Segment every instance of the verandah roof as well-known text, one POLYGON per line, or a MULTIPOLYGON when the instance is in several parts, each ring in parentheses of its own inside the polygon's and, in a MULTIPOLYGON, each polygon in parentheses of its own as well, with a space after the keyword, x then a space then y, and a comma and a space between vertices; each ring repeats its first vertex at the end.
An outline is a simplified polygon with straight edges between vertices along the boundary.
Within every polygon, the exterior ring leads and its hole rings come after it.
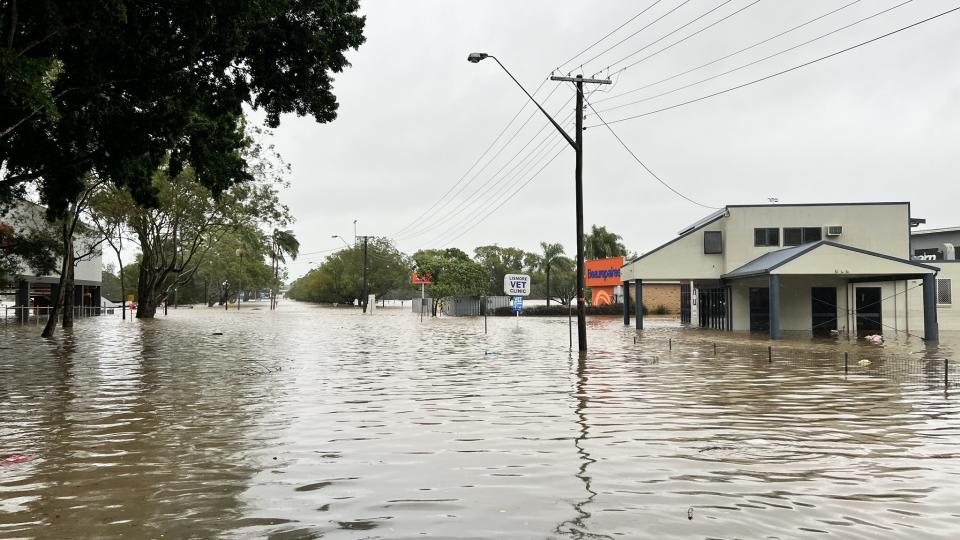
POLYGON ((828 241, 824 240, 816 242, 788 248, 765 254, 722 276, 725 279, 736 279, 770 274, 789 275, 838 275, 861 276, 905 276, 915 276, 939 272, 939 268, 916 262, 828 241))

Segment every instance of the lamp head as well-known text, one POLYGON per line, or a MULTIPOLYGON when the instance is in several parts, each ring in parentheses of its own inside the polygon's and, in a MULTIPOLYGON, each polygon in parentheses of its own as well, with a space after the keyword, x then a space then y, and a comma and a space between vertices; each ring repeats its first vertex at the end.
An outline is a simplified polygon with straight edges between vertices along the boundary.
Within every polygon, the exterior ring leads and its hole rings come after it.
POLYGON ((490 55, 483 53, 475 52, 468 55, 468 61, 472 63, 477 63, 484 59, 490 55))

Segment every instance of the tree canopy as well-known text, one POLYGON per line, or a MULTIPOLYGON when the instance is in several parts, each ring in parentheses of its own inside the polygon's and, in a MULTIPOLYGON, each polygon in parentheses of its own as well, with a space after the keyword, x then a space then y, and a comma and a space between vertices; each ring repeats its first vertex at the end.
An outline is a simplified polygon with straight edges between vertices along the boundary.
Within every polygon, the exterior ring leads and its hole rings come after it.
POLYGON ((244 145, 243 105, 264 111, 268 126, 277 126, 283 114, 311 115, 320 123, 335 119, 338 105, 332 90, 333 76, 349 65, 344 53, 363 44, 364 17, 357 15, 358 0, 263 0, 256 2, 224 2, 220 0, 197 0, 189 2, 135 2, 128 0, 0 0, 0 199, 8 199, 34 180, 51 215, 62 215, 83 190, 82 179, 91 172, 130 192, 137 202, 151 205, 157 203, 151 177, 166 159, 174 176, 189 164, 199 182, 216 194, 252 175, 241 149, 244 145))
POLYGON ((596 259, 623 256, 627 256, 627 251, 622 241, 622 237, 607 230, 605 226, 592 225, 590 233, 585 235, 585 257, 588 259, 596 259))
MULTIPOLYGON (((362 296, 363 284, 363 244, 357 244, 338 251, 331 255, 321 264, 293 283, 287 293, 287 297, 297 300, 326 303, 351 303, 362 296)), ((411 264, 407 257, 396 249, 387 238, 373 238, 368 243, 368 289, 371 294, 381 297, 393 290, 404 287, 409 281, 411 264)))

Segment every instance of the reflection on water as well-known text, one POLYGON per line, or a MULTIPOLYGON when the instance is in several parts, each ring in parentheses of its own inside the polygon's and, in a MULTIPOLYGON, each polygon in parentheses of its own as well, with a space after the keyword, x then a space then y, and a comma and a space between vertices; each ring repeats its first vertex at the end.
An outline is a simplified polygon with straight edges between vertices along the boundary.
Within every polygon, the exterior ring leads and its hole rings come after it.
POLYGON ((75 330, 53 342, 40 340, 34 327, 0 326, 0 455, 35 455, 32 461, 0 466, 0 537, 298 538, 491 537, 792 537, 818 531, 845 538, 960 536, 960 405, 942 385, 942 359, 953 351, 909 341, 868 348, 847 343, 797 342, 777 347, 771 363, 764 341, 742 336, 687 331, 653 323, 640 337, 614 317, 590 320, 591 352, 583 357, 569 353, 566 319, 490 319, 487 336, 479 319, 420 320, 403 310, 378 310, 374 316, 287 302, 280 311, 177 310, 155 321, 121 321, 118 316, 81 320, 75 330), (868 367, 851 362, 844 373, 842 350, 872 361, 868 367))

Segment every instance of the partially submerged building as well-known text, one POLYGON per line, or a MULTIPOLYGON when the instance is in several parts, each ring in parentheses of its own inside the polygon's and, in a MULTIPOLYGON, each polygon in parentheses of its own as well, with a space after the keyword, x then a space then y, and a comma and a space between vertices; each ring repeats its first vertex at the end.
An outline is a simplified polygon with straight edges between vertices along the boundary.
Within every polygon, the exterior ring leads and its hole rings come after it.
POLYGON ((680 231, 677 237, 625 264, 621 273, 624 286, 635 286, 636 295, 627 295, 624 305, 625 324, 629 324, 630 312, 636 311, 636 328, 643 328, 642 310, 630 309, 630 296, 642 299, 644 281, 681 280, 681 320, 689 325, 715 329, 763 332, 778 340, 783 332, 897 335, 901 333, 919 335, 928 340, 938 340, 938 311, 950 310, 949 288, 957 265, 942 273, 940 261, 912 260, 911 230, 924 220, 912 218, 908 202, 760 205, 729 205, 680 231))
MULTIPOLYGON (((13 299, 13 312, 9 315, 24 319, 32 314, 38 316, 46 314, 58 295, 59 275, 39 272, 27 266, 18 269, 14 275, 8 276, 7 283, 0 283, 0 296, 13 299)), ((79 314, 99 313, 101 306, 102 256, 100 247, 84 248, 96 244, 94 239, 80 235, 76 243, 78 251, 89 251, 87 255, 77 262, 74 271, 73 303, 79 314)), ((41 229, 49 226, 45 218, 45 209, 33 203, 22 201, 0 216, 0 225, 4 226, 8 243, 16 241, 17 236, 41 229)), ((58 260, 56 266, 57 270, 61 267, 62 261, 58 260)))

